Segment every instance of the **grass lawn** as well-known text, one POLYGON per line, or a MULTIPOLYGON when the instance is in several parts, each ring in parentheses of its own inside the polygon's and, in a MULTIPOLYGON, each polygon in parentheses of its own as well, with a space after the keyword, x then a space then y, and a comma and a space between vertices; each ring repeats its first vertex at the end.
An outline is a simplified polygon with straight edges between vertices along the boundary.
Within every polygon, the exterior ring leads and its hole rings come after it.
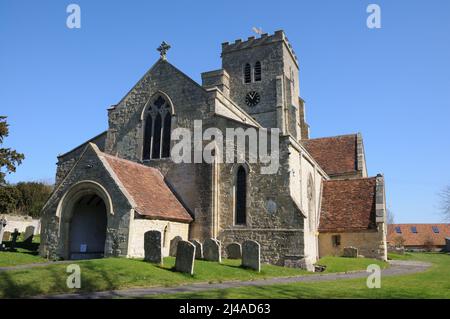
MULTIPOLYGON (((261 273, 239 267, 241 260, 223 260, 223 264, 195 260, 195 275, 191 276, 175 272, 171 270, 175 262, 174 258, 169 257, 164 259, 164 267, 156 266, 137 259, 113 258, 80 261, 74 262, 81 267, 81 289, 76 290, 67 288, 66 283, 68 274, 66 270, 67 264, 61 264, 42 267, 4 272, 0 272, 0 297, 4 298, 13 297, 21 297, 45 294, 97 291, 138 287, 163 286, 173 286, 198 282, 217 282, 233 280, 250 280, 274 277, 285 277, 312 274, 300 269, 287 268, 263 264, 261 273)), ((349 259, 336 257, 323 260, 322 264, 330 264, 328 271, 341 271, 348 267, 350 270, 365 269, 367 264, 378 263, 383 267, 387 264, 376 260, 349 259), (357 266, 353 265, 352 261, 357 262, 357 266)))
POLYGON ((19 248, 18 247, 17 252, 0 251, 0 267, 4 267, 15 266, 25 264, 35 263, 46 262, 47 260, 28 250, 19 248))
MULTIPOLYGON (((27 244, 20 241, 21 237, 20 236, 16 246, 17 250, 16 252, 0 251, 0 267, 4 267, 15 266, 25 264, 35 263, 46 262, 47 260, 38 256, 37 248, 39 244, 40 240, 39 236, 34 236, 32 244, 27 244)), ((10 246, 11 242, 3 242, 7 248, 10 246)))
POLYGON ((407 259, 431 262, 433 266, 425 272, 416 274, 386 277, 381 279, 381 288, 377 289, 368 289, 366 285, 366 279, 339 280, 327 282, 304 283, 300 283, 254 287, 246 287, 207 291, 195 293, 186 293, 167 295, 152 296, 149 298, 250 298, 254 299, 263 298, 450 298, 450 255, 446 254, 430 253, 412 253, 405 255, 392 255, 391 258, 400 259, 407 259))

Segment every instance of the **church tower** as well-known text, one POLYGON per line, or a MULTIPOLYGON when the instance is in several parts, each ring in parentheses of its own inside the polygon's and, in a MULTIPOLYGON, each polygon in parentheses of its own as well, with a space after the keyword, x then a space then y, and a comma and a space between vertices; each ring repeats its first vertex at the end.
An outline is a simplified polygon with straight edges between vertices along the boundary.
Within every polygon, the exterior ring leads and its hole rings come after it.
POLYGON ((237 40, 233 43, 222 43, 222 68, 229 74, 229 97, 263 126, 269 128, 278 127, 283 135, 291 134, 295 139, 300 139, 302 135, 301 115, 304 115, 303 101, 299 99, 299 67, 297 57, 283 31, 276 31, 273 35, 263 34, 259 38, 250 37, 245 41, 237 40))

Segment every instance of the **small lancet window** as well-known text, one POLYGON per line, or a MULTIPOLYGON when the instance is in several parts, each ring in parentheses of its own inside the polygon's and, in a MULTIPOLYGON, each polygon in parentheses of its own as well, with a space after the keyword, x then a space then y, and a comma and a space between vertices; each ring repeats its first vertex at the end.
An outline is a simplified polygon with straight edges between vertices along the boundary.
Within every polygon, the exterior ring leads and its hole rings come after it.
POLYGON ((258 60, 255 64, 254 69, 254 81, 256 82, 261 81, 261 64, 258 60))
POLYGON ((153 100, 147 110, 147 114, 145 118, 144 131, 143 152, 142 156, 143 160, 156 159, 168 157, 170 156, 170 145, 171 123, 172 117, 170 104, 161 96, 159 96, 153 100))
POLYGON ((235 194, 235 225, 246 225, 246 214, 247 180, 247 174, 245 169, 243 166, 239 166, 236 177, 235 194))
POLYGON ((247 63, 244 68, 244 82, 247 83, 251 83, 251 68, 250 64, 247 63))

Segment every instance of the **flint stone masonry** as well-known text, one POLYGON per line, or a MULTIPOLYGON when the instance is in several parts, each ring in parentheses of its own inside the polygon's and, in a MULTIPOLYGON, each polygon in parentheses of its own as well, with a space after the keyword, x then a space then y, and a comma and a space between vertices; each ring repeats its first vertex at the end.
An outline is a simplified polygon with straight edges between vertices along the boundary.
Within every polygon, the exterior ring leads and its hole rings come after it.
POLYGON ((203 259, 203 247, 202 243, 201 243, 197 240, 191 240, 191 242, 196 248, 195 259, 203 259))
POLYGON ((147 231, 144 235, 144 249, 145 255, 144 260, 153 263, 163 264, 162 251, 162 247, 161 232, 156 230, 147 231))
POLYGON ((183 239, 179 236, 175 236, 170 242, 169 256, 175 257, 177 253, 178 242, 179 242, 183 239))
POLYGON ((250 240, 248 240, 243 243, 242 248, 242 265, 243 267, 253 269, 259 272, 260 272, 261 265, 260 258, 260 245, 256 241, 250 240))
POLYGON ((203 245, 204 252, 204 259, 208 261, 222 262, 221 261, 221 245, 219 241, 215 239, 211 238, 206 240, 205 241, 203 245))
POLYGON ((241 259, 242 255, 242 248, 240 244, 238 243, 230 243, 226 248, 227 258, 230 259, 241 259))
POLYGON ((358 256, 358 249, 354 247, 344 247, 343 256, 346 257, 357 258, 358 256))
POLYGON ((187 273, 193 276, 194 272, 194 268, 195 252, 196 248, 191 242, 182 240, 178 242, 177 249, 175 266, 175 270, 183 273, 187 273))

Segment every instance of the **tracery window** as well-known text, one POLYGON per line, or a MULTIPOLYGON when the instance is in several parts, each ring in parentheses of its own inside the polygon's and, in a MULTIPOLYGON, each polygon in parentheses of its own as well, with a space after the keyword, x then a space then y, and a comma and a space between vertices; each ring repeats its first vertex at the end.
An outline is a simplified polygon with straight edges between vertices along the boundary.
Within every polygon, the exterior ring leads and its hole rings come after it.
POLYGON ((145 116, 143 151, 143 160, 165 158, 170 156, 170 145, 171 123, 172 116, 170 103, 159 94, 151 103, 147 109, 145 116))

